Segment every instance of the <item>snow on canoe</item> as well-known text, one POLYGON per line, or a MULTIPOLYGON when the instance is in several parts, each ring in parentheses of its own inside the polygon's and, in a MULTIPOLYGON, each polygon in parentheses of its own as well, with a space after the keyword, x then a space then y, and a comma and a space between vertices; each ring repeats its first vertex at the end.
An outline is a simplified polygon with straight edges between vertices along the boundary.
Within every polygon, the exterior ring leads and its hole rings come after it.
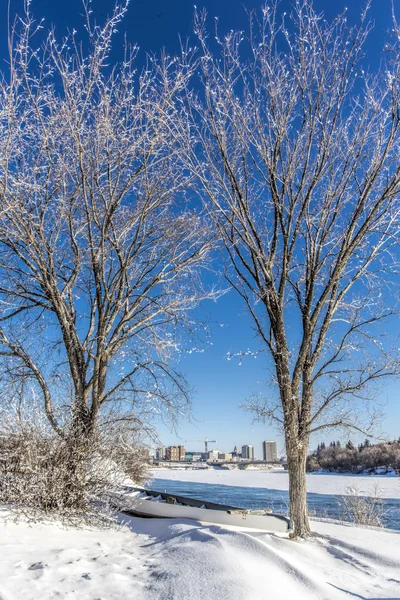
POLYGON ((262 510, 251 510, 192 499, 186 497, 139 488, 131 487, 124 487, 121 493, 111 495, 112 502, 117 505, 123 512, 143 517, 164 518, 176 518, 193 519, 202 522, 235 527, 276 532, 290 532, 292 528, 290 519, 285 516, 262 510))

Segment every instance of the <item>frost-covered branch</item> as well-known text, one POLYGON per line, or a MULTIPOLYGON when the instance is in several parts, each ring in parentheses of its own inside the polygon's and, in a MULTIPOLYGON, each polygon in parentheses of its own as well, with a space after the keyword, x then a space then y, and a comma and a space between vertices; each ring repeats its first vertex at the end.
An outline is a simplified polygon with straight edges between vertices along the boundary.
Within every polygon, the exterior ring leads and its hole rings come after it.
POLYGON ((201 273, 208 268, 215 237, 205 214, 193 208, 185 195, 190 179, 181 162, 181 148, 172 136, 170 123, 177 117, 176 95, 183 91, 192 68, 186 63, 164 53, 160 58, 150 57, 142 70, 137 61, 138 48, 126 46, 122 63, 110 65, 113 36, 127 9, 127 2, 116 2, 113 14, 103 25, 96 24, 87 3, 84 39, 76 30, 60 41, 53 30, 48 33, 38 31, 28 3, 11 36, 10 67, 0 81, 0 315, 3 347, 14 356, 3 373, 3 385, 10 384, 23 363, 42 388, 47 414, 55 430, 81 449, 95 431, 105 405, 114 401, 119 408, 118 418, 133 414, 151 403, 154 415, 170 415, 173 421, 189 406, 189 388, 171 361, 182 349, 182 339, 193 327, 188 315, 203 299, 216 299, 219 292, 202 284, 201 273), (47 350, 48 361, 38 369, 33 358, 35 340, 47 350), (52 416, 52 408, 63 413, 62 426, 52 416), (62 385, 69 391, 61 394, 62 385), (28 337, 29 345, 21 344, 28 337))
MULTIPOLYGON (((217 29, 213 41, 207 35, 205 12, 196 14, 195 26, 200 45, 198 91, 187 87, 186 110, 177 124, 177 136, 186 140, 186 160, 226 250, 231 269, 230 280, 246 304, 263 345, 269 353, 275 371, 283 422, 294 506, 303 506, 293 517, 299 534, 307 534, 304 472, 306 452, 311 426, 343 425, 341 419, 323 421, 325 413, 377 378, 399 374, 399 351, 393 353, 381 327, 398 313, 396 278, 399 269, 398 238, 400 231, 400 169, 398 160, 400 139, 400 67, 397 59, 398 39, 394 39, 395 51, 386 54, 379 72, 366 74, 365 43, 372 26, 368 19, 369 1, 356 26, 349 26, 345 12, 330 21, 317 13, 312 0, 296 1, 289 16, 281 13, 279 2, 266 3, 260 13, 251 12, 248 32, 232 31, 223 36, 217 29), (336 377, 330 368, 344 372, 336 387, 329 384, 336 377)), ((268 402, 250 404, 257 416, 275 418, 275 408, 268 402)))

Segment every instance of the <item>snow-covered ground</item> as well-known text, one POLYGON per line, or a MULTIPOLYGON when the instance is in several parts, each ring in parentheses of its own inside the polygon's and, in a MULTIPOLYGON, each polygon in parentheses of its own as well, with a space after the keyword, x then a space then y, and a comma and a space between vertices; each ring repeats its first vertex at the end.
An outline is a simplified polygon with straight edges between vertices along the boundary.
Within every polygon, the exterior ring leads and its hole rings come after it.
MULTIPOLYGON (((207 598, 214 600, 336 600, 350 598, 400 600, 400 532, 383 531, 327 522, 312 522, 313 537, 308 542, 290 541, 284 534, 246 533, 185 520, 124 518, 124 526, 107 530, 66 528, 55 523, 30 525, 25 522, 13 523, 6 512, 0 510, 0 600, 203 600, 207 598)), ((157 489, 157 479, 248 487, 267 487, 278 490, 288 489, 287 473, 262 471, 186 470, 158 469, 153 472, 154 480, 151 486, 157 489)), ((400 498, 400 480, 395 478, 331 475, 308 475, 308 491, 320 494, 339 494, 349 487, 356 487, 365 494, 373 493, 376 483, 385 498, 400 498)))
MULTIPOLYGON (((213 469, 203 470, 161 469, 153 470, 152 475, 154 479, 153 488, 157 489, 157 479, 170 479, 178 481, 248 487, 267 488, 278 490, 288 490, 288 473, 282 470, 277 471, 249 470, 233 470, 213 469)), ((381 498, 400 498, 400 477, 368 476, 357 475, 323 474, 307 474, 307 488, 309 493, 341 495, 345 493, 347 488, 357 488, 360 494, 374 496, 376 487, 381 498)))
POLYGON ((280 535, 234 532, 215 526, 206 526, 194 521, 154 520, 131 518, 121 530, 66 529, 53 524, 0 523, 0 600, 286 600, 393 599, 400 599, 400 534, 318 522, 311 524, 315 535, 307 542, 294 542, 280 535))

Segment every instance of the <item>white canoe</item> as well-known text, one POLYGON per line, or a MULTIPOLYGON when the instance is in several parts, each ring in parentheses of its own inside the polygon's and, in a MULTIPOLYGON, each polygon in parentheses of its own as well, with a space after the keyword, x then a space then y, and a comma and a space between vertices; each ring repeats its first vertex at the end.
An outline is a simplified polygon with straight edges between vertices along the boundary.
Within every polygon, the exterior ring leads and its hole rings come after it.
POLYGON ((238 528, 287 533, 291 531, 291 523, 290 519, 282 515, 260 510, 254 511, 191 499, 175 495, 137 488, 124 488, 123 492, 112 495, 113 502, 118 504, 119 508, 127 513, 145 517, 190 519, 206 523, 238 528))

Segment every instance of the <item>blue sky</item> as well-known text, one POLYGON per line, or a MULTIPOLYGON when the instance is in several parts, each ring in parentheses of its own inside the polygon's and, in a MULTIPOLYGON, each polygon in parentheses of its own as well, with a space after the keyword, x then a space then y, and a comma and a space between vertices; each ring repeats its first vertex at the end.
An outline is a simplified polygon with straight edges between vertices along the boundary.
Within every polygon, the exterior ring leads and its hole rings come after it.
MULTIPOLYGON (((261 391, 269 377, 269 362, 264 354, 247 358, 240 367, 237 360, 228 360, 226 354, 260 348, 250 320, 237 296, 232 291, 215 303, 207 303, 198 314, 203 317, 208 316, 212 322, 212 344, 205 348, 205 352, 188 354, 182 361, 181 366, 189 382, 196 390, 193 397, 193 423, 181 422, 178 436, 161 425, 160 434, 164 444, 183 443, 190 449, 203 449, 203 443, 194 441, 207 437, 217 440, 216 448, 228 451, 235 445, 254 444, 256 457, 262 456, 261 444, 264 439, 277 439, 279 450, 283 450, 283 438, 272 426, 252 423, 251 415, 238 408, 254 392, 261 391)), ((190 0, 131 0, 128 14, 120 27, 120 39, 115 43, 122 42, 122 34, 126 32, 128 40, 139 45, 143 56, 148 52, 157 52, 164 46, 171 54, 179 49, 179 35, 183 38, 190 36, 194 3, 190 0)), ((54 24, 61 35, 67 28, 81 30, 82 22, 79 16, 82 12, 81 0, 32 0, 32 11, 38 18, 44 17, 46 26, 54 24)), ((259 8, 261 3, 257 0, 197 0, 198 9, 204 6, 208 11, 211 27, 215 16, 219 17, 221 31, 246 27, 245 3, 247 8, 259 8)), ((375 27, 369 38, 367 61, 374 67, 378 66, 386 30, 390 29, 391 0, 373 0, 371 16, 375 22, 375 27)), ((382 391, 382 401, 387 402, 385 409, 388 415, 381 429, 390 437, 398 437, 400 433, 400 403, 398 397, 399 383, 391 382, 382 391)), ((315 6, 329 17, 348 6, 349 21, 356 19, 364 5, 364 0, 315 0, 315 6)), ((6 19, 8 0, 0 0, 0 13, 3 17, 0 21, 0 57, 6 57, 6 19)), ((113 0, 93 0, 92 7, 97 18, 101 22, 112 9, 113 0)), ((22 0, 12 0, 12 13, 21 11, 22 0)), ((282 0, 281 5, 282 10, 289 10, 290 2, 282 0)), ((327 432, 326 439, 339 436, 327 432)), ((400 0, 394 0, 399 7, 400 14, 400 0)), ((313 440, 312 447, 319 441, 313 440)))

